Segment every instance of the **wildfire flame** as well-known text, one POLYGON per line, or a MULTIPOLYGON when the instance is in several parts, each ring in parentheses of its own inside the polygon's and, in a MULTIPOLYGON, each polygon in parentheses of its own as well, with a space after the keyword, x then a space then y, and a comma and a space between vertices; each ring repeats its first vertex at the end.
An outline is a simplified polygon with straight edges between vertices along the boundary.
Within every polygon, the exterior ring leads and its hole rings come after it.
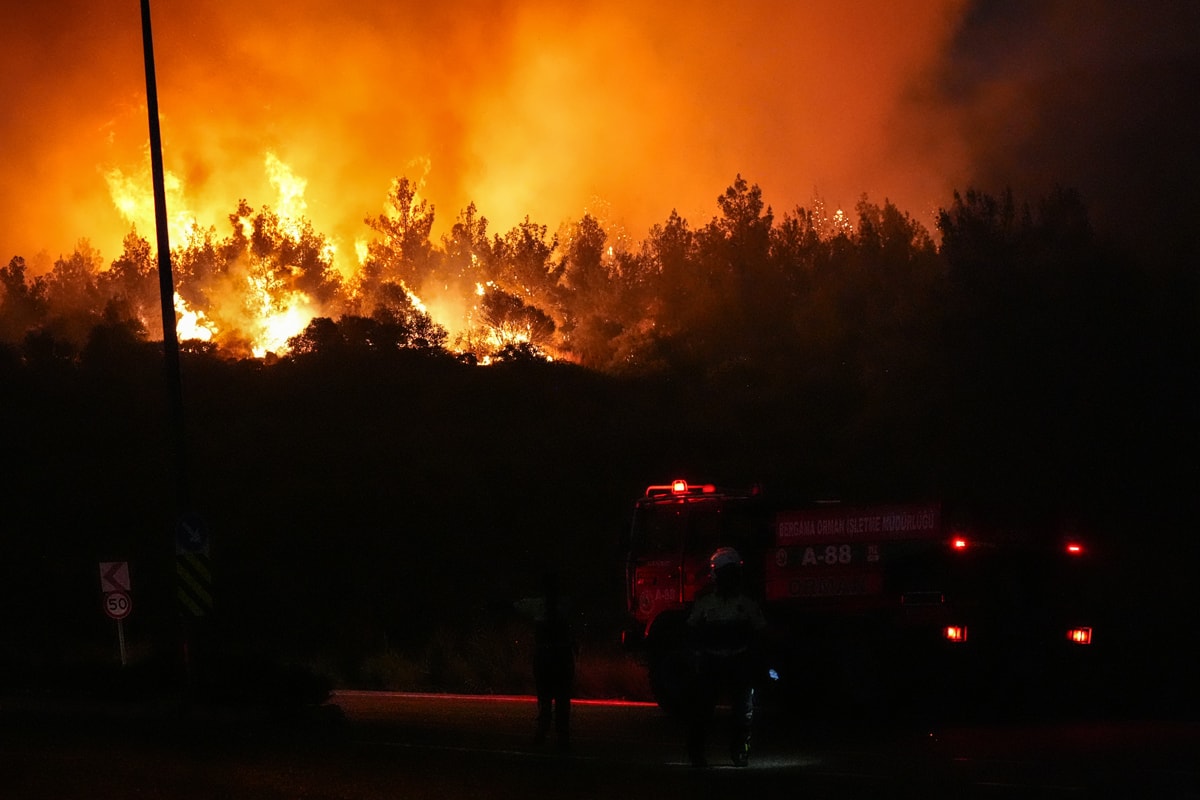
MULTIPOLYGON (((241 284, 234 282, 226 293, 209 299, 219 306, 230 306, 236 310, 219 316, 243 320, 237 334, 249 342, 249 350, 256 358, 285 351, 290 338, 299 334, 320 311, 306 293, 289 289, 282 282, 252 271, 241 284)), ((269 182, 277 192, 276 214, 282 234, 297 241, 305 235, 304 220, 307 204, 304 195, 308 183, 272 151, 264 155, 264 169, 269 182)), ((155 218, 148 162, 141 171, 131 175, 115 167, 104 172, 112 201, 125 220, 140 230, 154 230, 155 218)), ((170 212, 168 232, 174 249, 203 245, 206 231, 188 209, 183 182, 175 175, 166 173, 167 205, 170 212)), ((216 341, 222 333, 234 333, 217 324, 209 315, 214 309, 192 308, 177 291, 174 296, 177 335, 182 340, 216 341)), ((254 221, 247 215, 238 215, 236 222, 242 236, 248 238, 254 234, 254 221)), ((321 257, 334 264, 338 251, 332 242, 324 242, 321 257)))
MULTIPOLYGON (((487 268, 476 253, 470 237, 485 235, 486 219, 471 230, 471 215, 460 217, 462 239, 444 238, 445 246, 456 248, 462 276, 411 287, 405 280, 404 265, 430 246, 428 236, 434 210, 419 196, 429 162, 413 162, 424 174, 418 181, 393 180, 383 215, 365 220, 380 238, 355 238, 352 259, 345 258, 333 242, 314 230, 306 215, 308 181, 270 149, 261 161, 266 181, 275 193, 275 203, 256 212, 244 199, 228 218, 231 234, 222 240, 214 227, 204 227, 190 211, 183 181, 171 175, 168 199, 178 198, 171 225, 178 288, 182 277, 186 288, 174 295, 179 338, 209 342, 232 355, 261 357, 284 354, 317 316, 370 315, 379 300, 389 304, 387 282, 401 292, 408 307, 442 328, 450 348, 473 354, 481 364, 491 363, 493 353, 532 348, 545 357, 554 357, 556 321, 537 305, 548 292, 545 273, 452 283, 466 276, 484 276, 487 268), (321 288, 329 273, 342 276, 340 285, 321 288)), ((607 220, 607 208, 601 204, 598 218, 589 211, 583 223, 565 225, 547 241, 545 227, 514 228, 514 246, 540 240, 547 263, 561 263, 575 252, 594 252, 598 269, 616 276, 632 242, 620 223, 607 220)), ((131 225, 153 225, 153 204, 146 181, 115 168, 106 173, 113 204, 131 225)), ((810 220, 821 237, 853 236, 854 225, 841 207, 831 213, 817 199, 810 220)), ((577 285, 567 278, 566 291, 586 291, 586 277, 577 285)))
POLYGON ((189 308, 186 301, 176 292, 174 298, 174 304, 177 314, 176 330, 178 339, 185 341, 190 340, 197 340, 207 342, 212 341, 215 331, 211 326, 211 322, 207 320, 203 311, 193 310, 189 308))
MULTIPOLYGON (((273 151, 267 150, 262 161, 264 174, 275 195, 275 204, 262 209, 277 226, 264 234, 262 218, 244 200, 235 214, 228 216, 235 237, 250 244, 220 280, 209 280, 199 306, 176 293, 177 332, 181 340, 200 340, 259 358, 286 352, 290 339, 303 332, 316 316, 337 316, 337 310, 323 307, 312 295, 295 287, 294 282, 303 271, 299 264, 281 263, 275 254, 263 256, 254 242, 277 235, 293 245, 315 242, 320 248, 311 256, 343 277, 348 298, 358 299, 358 278, 371 259, 372 245, 366 238, 355 238, 352 259, 345 258, 334 242, 313 231, 306 215, 308 204, 304 196, 309 182, 273 151)), ((500 291, 494 283, 476 283, 472 298, 457 297, 449 286, 434 287, 434 299, 427 300, 402 281, 398 282, 413 309, 445 328, 449 337, 467 349, 487 351, 534 341, 530 330, 518 323, 482 324, 479 304, 488 291, 500 291)), ((190 210, 183 181, 176 175, 168 175, 168 208, 171 212, 170 234, 174 261, 183 253, 220 250, 214 228, 204 226, 190 210)), ((154 212, 148 164, 132 174, 115 167, 104 172, 112 202, 127 222, 141 230, 154 229, 154 212)), ((425 159, 408 164, 422 175, 412 186, 412 208, 424 205, 419 192, 432 165, 425 159)), ((387 206, 383 216, 395 222, 405 210, 387 206)), ((469 260, 472 269, 479 266, 478 256, 471 252, 469 260)), ((481 364, 491 360, 482 354, 481 364)))
MULTIPOLYGON (((127 172, 116 166, 103 171, 111 199, 124 220, 141 231, 153 231, 156 227, 153 193, 149 188, 152 184, 150 159, 148 149, 143 162, 134 172, 127 172)), ((164 183, 168 215, 168 234, 172 242, 182 242, 192 236, 196 227, 196 217, 189 210, 185 198, 183 183, 178 176, 169 171, 164 172, 164 183)))
POLYGON ((307 206, 304 196, 307 185, 306 180, 295 175, 291 168, 274 153, 268 150, 265 157, 265 170, 272 186, 277 190, 279 198, 276 209, 281 218, 291 221, 293 225, 306 214, 307 206))

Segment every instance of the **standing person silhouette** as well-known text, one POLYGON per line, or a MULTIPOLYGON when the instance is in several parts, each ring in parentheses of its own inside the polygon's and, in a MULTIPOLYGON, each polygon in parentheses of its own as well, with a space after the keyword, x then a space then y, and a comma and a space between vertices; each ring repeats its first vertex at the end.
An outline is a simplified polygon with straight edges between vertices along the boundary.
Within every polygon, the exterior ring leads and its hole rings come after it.
POLYGON ((538 709, 535 737, 535 743, 545 743, 552 725, 555 731, 557 748, 562 751, 569 750, 571 701, 574 685, 576 645, 570 621, 570 602, 560 594, 558 579, 556 573, 546 573, 542 580, 542 595, 516 602, 516 609, 534 622, 534 644, 533 667, 538 709))
POLYGON ((707 766, 706 751, 707 729, 719 699, 725 695, 731 704, 729 743, 731 758, 735 766, 743 767, 748 765, 754 705, 754 676, 759 662, 761 638, 766 622, 760 606, 744 592, 742 584, 742 560, 737 551, 729 547, 721 547, 710 557, 711 583, 697 599, 686 622, 696 659, 695 682, 687 713, 687 749, 690 762, 697 767, 707 766))

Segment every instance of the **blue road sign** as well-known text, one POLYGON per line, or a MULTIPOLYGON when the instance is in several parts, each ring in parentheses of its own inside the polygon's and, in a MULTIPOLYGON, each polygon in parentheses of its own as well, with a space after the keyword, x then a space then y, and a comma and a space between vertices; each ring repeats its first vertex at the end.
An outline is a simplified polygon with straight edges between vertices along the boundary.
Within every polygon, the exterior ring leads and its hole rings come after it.
POLYGON ((197 513, 190 512, 183 515, 179 520, 176 526, 176 555, 197 554, 209 554, 209 532, 197 513))

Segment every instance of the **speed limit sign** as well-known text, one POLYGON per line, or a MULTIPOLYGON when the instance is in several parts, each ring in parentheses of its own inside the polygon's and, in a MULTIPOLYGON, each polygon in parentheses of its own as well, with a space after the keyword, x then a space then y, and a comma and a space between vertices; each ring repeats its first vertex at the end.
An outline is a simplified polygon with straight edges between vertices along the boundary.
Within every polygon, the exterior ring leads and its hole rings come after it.
POLYGON ((109 617, 115 620, 121 620, 128 616, 132 608, 132 602, 129 594, 122 591, 114 591, 106 594, 104 598, 104 610, 109 617))

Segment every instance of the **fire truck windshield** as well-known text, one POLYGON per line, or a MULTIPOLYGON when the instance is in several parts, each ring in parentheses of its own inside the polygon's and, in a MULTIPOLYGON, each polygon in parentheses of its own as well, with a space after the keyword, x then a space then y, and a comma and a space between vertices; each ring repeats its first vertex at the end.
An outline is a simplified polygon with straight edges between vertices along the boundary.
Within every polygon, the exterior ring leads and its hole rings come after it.
POLYGON ((737 503, 709 501, 694 501, 683 503, 651 504, 640 508, 635 518, 633 547, 642 557, 686 553, 706 556, 719 546, 726 545, 737 547, 751 546, 759 533, 757 518, 747 508, 737 503))
POLYGON ((682 545, 687 523, 687 519, 681 511, 674 508, 658 509, 652 507, 641 509, 635 517, 633 548, 645 556, 678 553, 682 545))

